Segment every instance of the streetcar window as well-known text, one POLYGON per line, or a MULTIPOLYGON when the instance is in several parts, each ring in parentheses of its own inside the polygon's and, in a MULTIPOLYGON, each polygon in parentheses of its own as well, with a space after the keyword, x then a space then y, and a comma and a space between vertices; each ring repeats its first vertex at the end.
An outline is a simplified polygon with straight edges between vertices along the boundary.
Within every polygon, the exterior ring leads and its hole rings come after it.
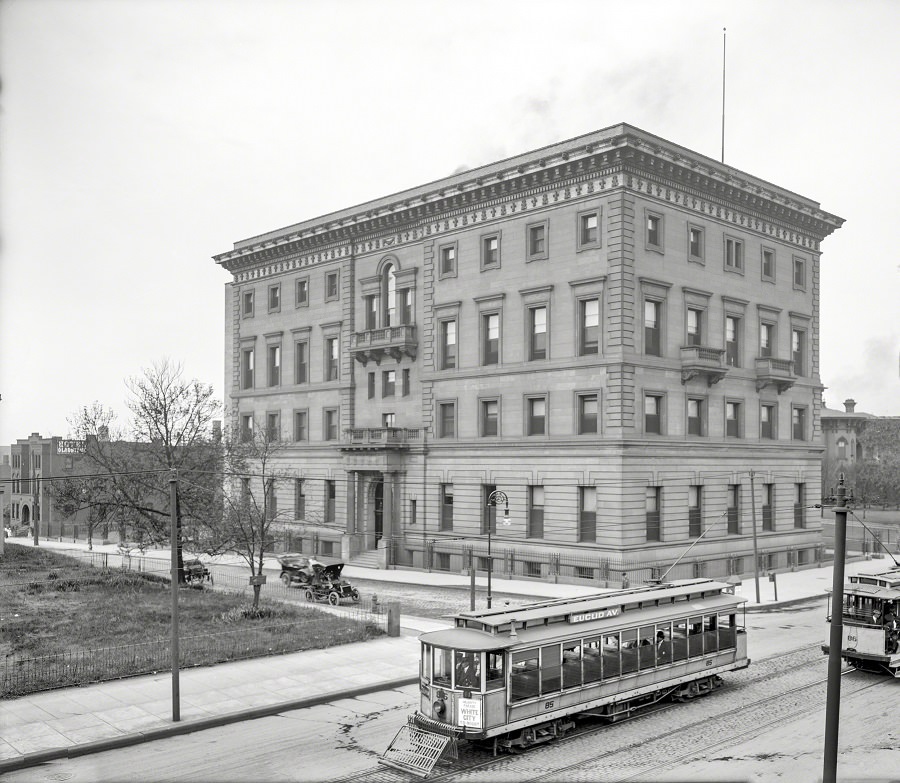
POLYGON ((426 643, 423 647, 423 652, 421 660, 421 670, 420 675, 423 679, 430 680, 431 678, 431 646, 426 643))
POLYGON ((718 650, 733 649, 736 645, 736 616, 732 614, 728 615, 719 615, 718 622, 718 650))
POLYGON ((467 688, 480 689, 480 654, 469 652, 456 651, 455 656, 455 687, 460 688, 467 688))
POLYGON ((639 668, 642 670, 655 667, 655 657, 654 626, 644 626, 639 629, 639 641, 638 646, 639 668))
POLYGON ((561 648, 559 644, 545 646, 541 648, 541 693, 544 694, 556 692, 561 689, 561 648))
POLYGON ((501 687, 505 684, 504 671, 504 654, 502 650, 499 651, 491 651, 487 653, 487 659, 488 663, 487 674, 486 690, 495 689, 501 687))
POLYGON ((711 615, 703 617, 703 638, 704 652, 709 653, 716 652, 718 648, 717 631, 717 615, 711 615))
POLYGON ((673 655, 673 661, 683 660, 687 658, 687 620, 679 620, 674 623, 672 635, 673 655))
POLYGON ((520 701, 534 697, 539 696, 539 654, 537 649, 512 652, 511 665, 511 701, 520 701))
MULTIPOLYGON (((601 637, 597 636, 584 639, 583 654, 583 682, 586 683, 597 681, 601 678, 601 653, 602 649, 601 637)), ((618 659, 618 641, 616 636, 616 659, 618 659)))
POLYGON ((657 665, 663 665, 671 662, 672 658, 672 630, 670 622, 665 624, 660 624, 656 625, 655 644, 657 665))
MULTIPOLYGON (((607 634, 602 637, 602 678, 606 679, 618 677, 621 673, 621 660, 620 655, 621 641, 619 632, 614 634, 607 634)), ((587 681, 588 666, 586 660, 585 665, 585 680, 587 681)))
POLYGON ((688 642, 688 657, 702 656, 703 652, 703 639, 702 635, 703 627, 702 617, 692 617, 689 619, 688 642))
POLYGON ((638 667, 638 657, 637 653, 638 639, 638 629, 623 630, 621 636, 621 674, 626 674, 637 671, 638 667))
POLYGON ((563 645, 562 682, 562 688, 578 687, 582 684, 581 673, 581 646, 580 642, 571 642, 563 645))
POLYGON ((433 682, 437 684, 442 684, 449 687, 451 683, 452 659, 450 650, 441 648, 433 648, 433 682))

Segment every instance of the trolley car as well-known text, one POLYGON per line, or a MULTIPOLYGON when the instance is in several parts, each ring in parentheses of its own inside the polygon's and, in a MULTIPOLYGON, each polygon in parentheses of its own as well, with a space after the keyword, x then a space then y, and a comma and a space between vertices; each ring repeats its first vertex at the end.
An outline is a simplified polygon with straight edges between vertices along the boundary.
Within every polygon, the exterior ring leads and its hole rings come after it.
POLYGON ((462 612, 453 616, 454 628, 420 634, 420 706, 380 760, 384 763, 412 770, 415 751, 429 746, 430 734, 448 738, 444 744, 462 739, 486 744, 494 750, 514 751, 556 738, 574 726, 575 715, 592 715, 615 721, 641 706, 667 699, 684 700, 705 694, 722 685, 720 674, 749 666, 743 597, 735 596, 733 585, 708 579, 693 579, 565 599, 550 600, 512 608, 462 612))
MULTIPOLYGON (((849 583, 844 585, 841 618, 843 629, 841 648, 841 657, 849 664, 858 669, 888 674, 900 679, 900 565, 875 573, 854 575, 849 577, 849 583)), ((822 649, 827 654, 830 649, 830 628, 833 611, 837 611, 837 607, 832 608, 832 594, 828 596, 826 641, 822 649)))

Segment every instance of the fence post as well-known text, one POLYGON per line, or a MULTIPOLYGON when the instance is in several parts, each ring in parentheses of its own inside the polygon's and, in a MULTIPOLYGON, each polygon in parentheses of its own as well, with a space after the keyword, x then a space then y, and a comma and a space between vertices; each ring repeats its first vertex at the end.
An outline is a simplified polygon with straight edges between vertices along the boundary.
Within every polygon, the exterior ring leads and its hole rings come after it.
POLYGON ((385 604, 387 611, 387 635, 391 637, 399 637, 400 633, 400 602, 388 602, 385 604))

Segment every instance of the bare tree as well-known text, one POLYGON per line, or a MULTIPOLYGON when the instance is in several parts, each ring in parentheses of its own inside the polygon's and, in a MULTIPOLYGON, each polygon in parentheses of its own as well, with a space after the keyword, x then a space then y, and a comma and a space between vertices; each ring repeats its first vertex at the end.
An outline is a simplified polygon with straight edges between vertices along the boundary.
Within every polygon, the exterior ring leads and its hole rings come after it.
POLYGON ((121 504, 116 494, 113 483, 102 477, 92 476, 78 476, 54 480, 51 484, 50 491, 57 509, 66 517, 71 518, 77 522, 79 517, 85 526, 87 534, 88 549, 92 551, 94 532, 102 527, 107 527, 121 517, 121 504))
POLYGON ((242 557, 249 566, 254 590, 252 610, 258 611, 266 545, 273 529, 281 521, 292 517, 292 512, 278 510, 276 489, 279 482, 290 478, 291 474, 278 468, 278 456, 287 446, 280 438, 280 433, 270 431, 264 427, 253 426, 249 431, 231 433, 225 442, 224 453, 226 479, 223 500, 224 511, 218 548, 226 548, 242 557))

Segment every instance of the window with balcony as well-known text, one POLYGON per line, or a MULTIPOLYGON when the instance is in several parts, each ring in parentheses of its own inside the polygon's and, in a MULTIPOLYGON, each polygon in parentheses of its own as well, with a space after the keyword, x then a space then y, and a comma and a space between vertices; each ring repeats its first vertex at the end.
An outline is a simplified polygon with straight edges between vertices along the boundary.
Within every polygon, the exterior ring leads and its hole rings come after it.
POLYGON ((661 325, 662 303, 655 300, 645 299, 644 304, 644 353, 648 355, 657 356, 661 356, 661 325))
POLYGON ((764 483, 762 486, 763 491, 762 506, 762 531, 774 531, 775 488, 775 485, 771 483, 764 483))
POLYGON ((775 404, 763 403, 760 407, 760 438, 765 439, 775 439, 777 435, 776 430, 776 408, 775 404))
POLYGON ((547 358, 548 335, 547 314, 547 306, 530 307, 528 311, 529 333, 529 360, 542 360, 547 358))
POLYGON ((438 437, 443 438, 456 438, 456 406, 455 402, 442 402, 438 404, 438 437))
POLYGON ((338 408, 326 408, 323 412, 323 439, 327 441, 334 441, 338 439, 338 408))
POLYGON ((453 484, 449 483, 440 484, 440 530, 445 531, 452 531, 453 527, 454 495, 454 491, 453 484))
POLYGON ((241 350, 241 389, 246 390, 254 388, 254 350, 251 348, 241 350))
POLYGON ((703 263, 704 259, 704 231, 702 227, 690 225, 688 227, 688 257, 690 261, 703 263))
POLYGON ((485 399, 480 401, 480 428, 482 437, 496 437, 499 432, 499 400, 495 399, 485 399))
POLYGON ((482 347, 482 365, 495 365, 499 363, 500 347, 500 318, 499 313, 486 313, 481 315, 482 347))
POLYGON ((599 353, 600 321, 600 300, 596 298, 578 300, 579 328, 578 343, 580 355, 595 355, 599 353))
POLYGON ((774 249, 763 247, 761 250, 761 278, 763 281, 774 282, 776 273, 776 257, 774 249))
POLYGON ((687 312, 687 340, 686 344, 689 346, 703 346, 703 331, 702 327, 703 313, 701 309, 688 307, 687 312))
POLYGON ((661 487, 657 486, 647 486, 645 494, 646 532, 646 540, 656 542, 661 541, 661 487))
POLYGON ((440 369, 454 369, 457 365, 457 324, 455 320, 444 320, 439 323, 440 346, 439 351, 439 363, 440 369))
POLYGON ((596 488, 592 486, 582 486, 578 488, 579 496, 579 534, 578 541, 584 543, 595 543, 597 538, 596 522, 597 518, 597 511, 596 488))
POLYGON ((382 414, 382 428, 388 429, 389 428, 396 428, 396 414, 393 412, 386 412, 382 414))
POLYGON ((687 401, 687 435, 702 436, 706 433, 705 419, 705 401, 703 398, 689 397, 687 401))
POLYGON ((500 267, 500 234, 492 234, 481 237, 481 269, 488 269, 500 267))
POLYGON ((599 416, 598 395, 595 393, 577 394, 578 434, 597 434, 599 431, 599 416))
POLYGON ((334 337, 325 339, 325 381, 333 381, 338 379, 339 362, 338 345, 338 338, 334 337))
POLYGON ((279 387, 281 380, 281 345, 270 345, 267 350, 268 358, 268 387, 279 387))
POLYGON ((740 367, 740 329, 741 319, 734 316, 726 316, 725 323, 726 357, 726 364, 733 367, 740 367))
POLYGON ((547 397, 531 397, 526 400, 527 413, 526 434, 530 436, 537 435, 546 435, 547 397))
POLYGON ((244 290, 241 297, 242 307, 241 311, 242 317, 246 318, 253 317, 254 313, 254 290, 244 290))
POLYGON ((738 402, 726 402, 726 436, 736 438, 742 437, 742 405, 738 402))
POLYGON ((599 211, 582 212, 578 216, 578 250, 600 246, 600 235, 599 231, 600 221, 600 215, 599 211))
POLYGON ((663 396, 654 394, 646 394, 644 397, 644 432, 648 434, 662 434, 663 430, 663 396))
POLYGON ((743 272, 744 264, 744 246, 742 240, 725 236, 725 269, 730 271, 743 272))
POLYGON ((294 412, 294 428, 293 433, 294 437, 294 441, 300 442, 308 440, 308 410, 298 410, 294 412))
POLYGON ((540 539, 544 537, 544 487, 540 486, 529 486, 528 491, 527 526, 526 538, 540 539))
POLYGON ((698 538, 702 533, 702 485, 690 485, 688 488, 688 509, 689 537, 693 539, 698 538))
POLYGON ((739 517, 740 499, 740 484, 730 484, 727 488, 726 500, 727 526, 727 533, 733 535, 740 535, 740 521, 739 517))
POLYGON ((378 295, 368 295, 364 298, 365 316, 365 330, 373 330, 378 328, 378 311, 379 299, 378 295))
POLYGON ((760 326, 760 334, 759 357, 772 358, 775 344, 775 324, 761 321, 760 326))
POLYGON ((805 407, 797 406, 792 407, 792 439, 803 441, 807 439, 806 425, 807 411, 805 407))
POLYGON ((528 261, 542 260, 548 258, 548 238, 549 224, 547 220, 542 222, 527 226, 527 251, 528 261))
POLYGON ((807 375, 806 368, 806 352, 805 348, 806 342, 806 332, 796 329, 792 329, 792 350, 793 370, 796 375, 803 376, 807 375))
POLYGON ((308 341, 297 341, 295 344, 295 349, 294 380, 295 384, 304 384, 308 382, 308 341))
POLYGON ((407 325, 412 324, 413 320, 412 311, 412 291, 408 288, 401 288, 396 295, 396 304, 397 316, 399 325, 407 325))

